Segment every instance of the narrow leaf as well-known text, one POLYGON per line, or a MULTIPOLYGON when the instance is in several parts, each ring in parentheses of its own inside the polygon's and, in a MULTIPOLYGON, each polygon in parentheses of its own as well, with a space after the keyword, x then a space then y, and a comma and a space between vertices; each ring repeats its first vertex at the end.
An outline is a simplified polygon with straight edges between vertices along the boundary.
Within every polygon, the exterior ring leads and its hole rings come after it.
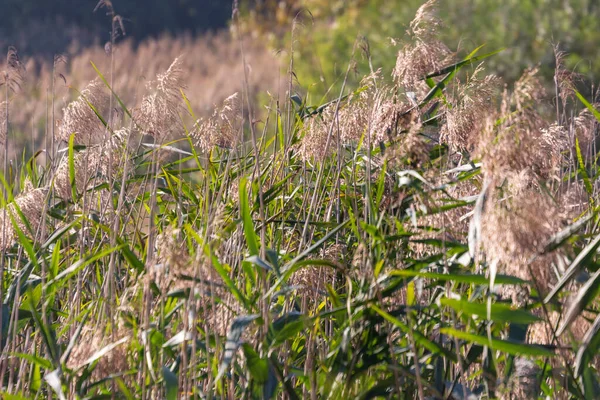
POLYGON ((540 346, 505 340, 494 338, 490 338, 461 331, 451 328, 442 328, 439 332, 470 342, 490 347, 492 349, 514 355, 529 356, 539 356, 552 357, 555 355, 552 351, 540 346))

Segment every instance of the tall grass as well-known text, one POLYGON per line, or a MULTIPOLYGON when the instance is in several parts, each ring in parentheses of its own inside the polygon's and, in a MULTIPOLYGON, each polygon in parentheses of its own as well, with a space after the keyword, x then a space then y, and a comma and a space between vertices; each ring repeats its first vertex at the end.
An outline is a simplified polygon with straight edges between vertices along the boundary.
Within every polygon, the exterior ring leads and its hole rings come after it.
MULTIPOLYGON (((328 104, 311 104, 294 92, 293 68, 289 67, 289 92, 260 105, 252 88, 256 75, 247 74, 246 47, 240 43, 240 92, 220 100, 212 113, 196 115, 193 98, 201 89, 186 80, 185 53, 152 77, 138 97, 120 89, 119 51, 116 47, 113 73, 95 64, 89 67, 97 76, 63 110, 55 139, 55 158, 40 166, 34 155, 4 169, 1 335, 0 379, 4 398, 125 398, 129 399, 224 398, 597 398, 600 385, 597 376, 598 323, 596 294, 598 286, 597 165, 596 136, 600 113, 576 91, 557 51, 556 93, 545 93, 533 67, 510 88, 484 70, 486 58, 503 56, 494 49, 475 48, 465 59, 456 60, 436 29, 441 23, 432 0, 421 6, 401 47, 394 71, 373 70, 356 89, 346 87, 328 104), (381 74, 393 74, 391 85, 381 74)), ((12 125, 7 113, 3 127, 12 125)))

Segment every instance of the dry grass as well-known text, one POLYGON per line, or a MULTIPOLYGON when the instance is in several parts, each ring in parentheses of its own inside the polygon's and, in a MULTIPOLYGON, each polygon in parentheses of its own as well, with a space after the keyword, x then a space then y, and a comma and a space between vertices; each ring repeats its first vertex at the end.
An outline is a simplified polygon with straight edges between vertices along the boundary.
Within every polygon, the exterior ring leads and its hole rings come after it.
MULTIPOLYGON (((144 92, 144 86, 158 74, 167 69, 174 59, 180 57, 181 86, 194 89, 187 94, 190 104, 198 116, 211 116, 215 104, 221 103, 235 92, 244 93, 242 79, 232 78, 243 76, 240 52, 240 42, 225 32, 198 38, 186 37, 173 38, 166 36, 156 40, 148 40, 135 46, 129 41, 122 42, 114 49, 115 61, 113 69, 113 89, 126 104, 137 104, 144 92)), ((47 133, 44 124, 50 112, 52 94, 53 66, 24 55, 27 78, 22 84, 22 96, 14 97, 11 118, 13 150, 18 153, 25 145, 33 151, 45 147, 43 140, 47 133)), ((93 61, 106 77, 110 79, 110 58, 102 46, 83 49, 80 53, 63 56, 56 66, 54 107, 56 111, 59 127, 63 121, 66 131, 71 129, 68 115, 60 118, 60 110, 78 96, 76 89, 81 91, 98 76, 89 63, 93 61)), ((253 96, 268 91, 276 96, 280 89, 280 73, 284 71, 277 57, 269 50, 255 42, 247 41, 244 46, 249 74, 249 89, 253 96)), ((77 123, 83 124, 85 120, 81 119, 77 123)), ((97 118, 93 123, 98 124, 97 118)))

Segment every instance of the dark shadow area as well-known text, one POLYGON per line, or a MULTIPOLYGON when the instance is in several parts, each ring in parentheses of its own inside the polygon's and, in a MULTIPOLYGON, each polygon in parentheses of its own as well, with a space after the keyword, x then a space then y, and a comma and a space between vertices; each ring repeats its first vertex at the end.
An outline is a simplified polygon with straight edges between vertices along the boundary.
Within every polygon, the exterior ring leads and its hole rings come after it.
MULTIPOLYGON (((102 44, 110 39, 110 18, 106 14, 106 7, 93 12, 98 0, 54 0, 50 1, 30 0, 3 0, 1 9, 2 19, 0 26, 0 48, 4 49, 10 45, 16 46, 22 54, 34 54, 42 56, 48 56, 68 50, 72 52, 93 44, 102 44)), ((226 26, 231 16, 232 0, 113 0, 112 5, 116 13, 123 18, 126 36, 139 41, 166 33, 176 34, 186 32, 194 34, 217 30, 226 26)))

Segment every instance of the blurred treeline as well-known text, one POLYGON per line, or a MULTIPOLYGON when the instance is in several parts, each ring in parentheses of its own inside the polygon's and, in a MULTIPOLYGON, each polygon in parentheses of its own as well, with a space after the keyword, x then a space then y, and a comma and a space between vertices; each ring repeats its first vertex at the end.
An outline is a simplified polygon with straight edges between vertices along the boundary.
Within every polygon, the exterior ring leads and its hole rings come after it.
MULTIPOLYGON (((439 2, 440 15, 445 24, 440 33, 443 41, 461 57, 484 43, 487 51, 506 48, 502 54, 486 61, 488 71, 501 75, 509 82, 516 80, 525 68, 539 65, 546 82, 551 85, 555 62, 553 44, 567 53, 565 62, 567 67, 580 74, 580 79, 595 82, 600 78, 600 59, 597 49, 600 42, 600 0, 446 0, 439 2)), ((402 39, 410 21, 423 0, 266 0, 251 2, 258 11, 250 12, 246 27, 250 30, 268 37, 272 45, 284 49, 290 46, 292 33, 290 28, 295 18, 297 25, 294 33, 295 71, 302 87, 313 85, 313 92, 320 95, 330 87, 338 87, 344 75, 357 38, 363 37, 368 40, 360 43, 355 60, 356 79, 369 72, 369 65, 364 50, 369 49, 373 67, 391 71, 398 48, 393 39, 402 39)))
MULTIPOLYGON (((357 80, 369 71, 367 49, 374 67, 390 71, 393 67, 398 49, 393 39, 402 39, 412 16, 424 0, 239 0, 243 31, 287 55, 294 36, 296 58, 293 66, 300 85, 320 95, 330 88, 338 88, 349 63, 357 38, 364 38, 357 50, 351 80, 357 80)), ((460 56, 485 43, 489 52, 506 46, 502 54, 489 60, 486 68, 511 82, 515 80, 525 68, 540 64, 542 74, 551 85, 554 63, 553 44, 568 53, 566 66, 580 74, 582 79, 594 82, 600 78, 600 65, 596 50, 600 41, 600 0, 444 0, 440 2, 440 15, 446 24, 441 32, 444 42, 460 56)), ((26 56, 49 56, 61 52, 77 53, 93 44, 102 44, 109 40, 110 23, 104 8, 92 13, 99 0, 1 0, 0 49, 13 44, 26 56)), ((123 17, 127 37, 137 42, 166 33, 176 35, 184 32, 196 34, 228 27, 234 0, 112 0, 115 11, 123 17)))
MULTIPOLYGON (((106 15, 106 8, 102 7, 93 12, 99 0, 2 0, 0 10, 2 21, 0 25, 0 45, 3 49, 8 45, 15 45, 21 53, 32 55, 52 55, 69 49, 73 52, 93 44, 102 44, 110 39, 110 20, 106 15)), ((232 0, 111 0, 112 5, 116 13, 123 17, 126 35, 138 41, 165 33, 178 34, 184 32, 195 34, 226 27, 232 12, 232 0)))

